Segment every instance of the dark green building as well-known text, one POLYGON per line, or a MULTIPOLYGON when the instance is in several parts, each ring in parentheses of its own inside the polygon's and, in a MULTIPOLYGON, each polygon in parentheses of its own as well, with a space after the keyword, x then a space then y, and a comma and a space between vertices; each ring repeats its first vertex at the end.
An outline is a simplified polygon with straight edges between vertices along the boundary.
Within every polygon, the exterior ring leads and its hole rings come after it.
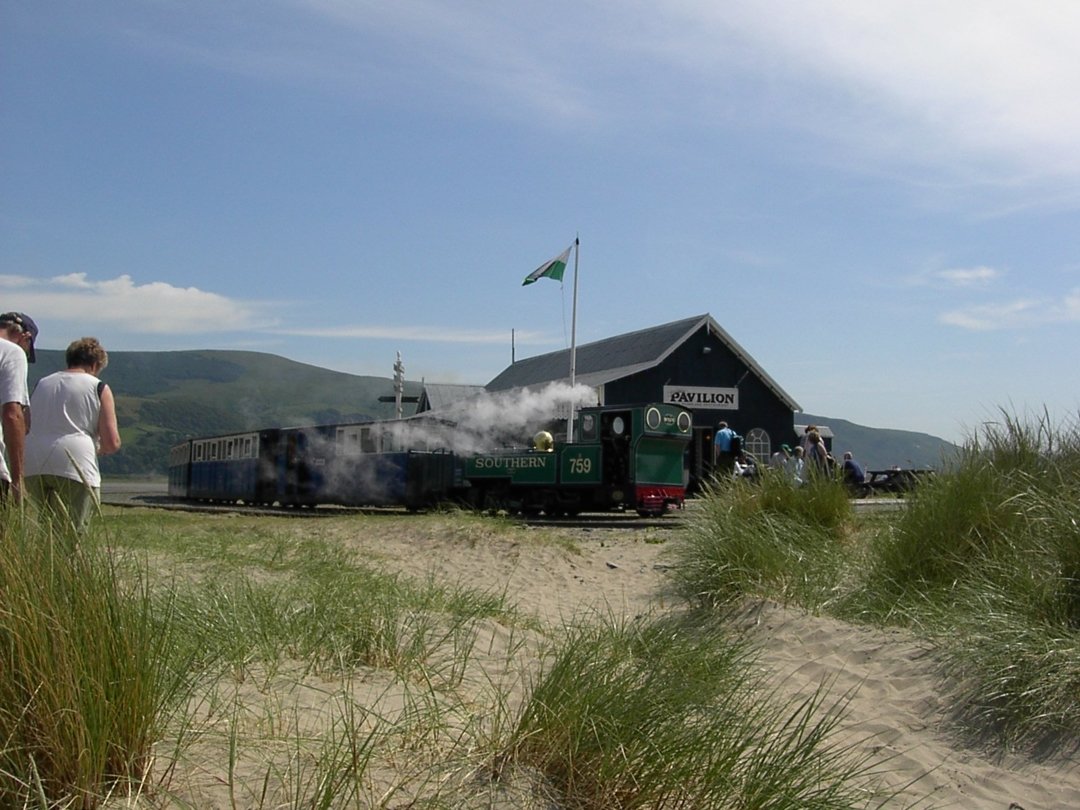
MULTIPOLYGON (((599 404, 614 405, 660 401, 689 407, 694 413, 694 436, 690 449, 691 482, 704 479, 711 472, 713 435, 719 422, 725 421, 744 438, 744 449, 763 463, 781 443, 796 444, 794 414, 802 409, 710 315, 706 314, 593 342, 576 348, 575 384, 593 387, 599 404)), ((528 387, 534 388, 553 382, 569 382, 570 349, 515 361, 484 387, 489 393, 528 387)))

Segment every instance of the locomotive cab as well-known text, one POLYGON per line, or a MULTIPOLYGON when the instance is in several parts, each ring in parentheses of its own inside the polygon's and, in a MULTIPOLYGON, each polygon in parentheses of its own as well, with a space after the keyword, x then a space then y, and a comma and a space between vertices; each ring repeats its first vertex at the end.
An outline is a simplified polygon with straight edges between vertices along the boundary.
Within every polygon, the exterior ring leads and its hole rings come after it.
POLYGON ((603 480, 606 486, 608 496, 613 504, 624 504, 627 496, 627 489, 631 474, 631 444, 632 414, 628 411, 611 411, 600 414, 600 438, 603 467, 603 480))
MULTIPOLYGON (((666 511, 669 506, 682 506, 685 495, 685 452, 690 438, 692 418, 689 412, 677 406, 664 404, 584 409, 579 413, 577 436, 580 445, 598 444, 601 482, 593 498, 601 508, 632 508, 642 515, 658 515, 666 511)), ((571 452, 574 448, 568 445, 564 451, 571 452)))

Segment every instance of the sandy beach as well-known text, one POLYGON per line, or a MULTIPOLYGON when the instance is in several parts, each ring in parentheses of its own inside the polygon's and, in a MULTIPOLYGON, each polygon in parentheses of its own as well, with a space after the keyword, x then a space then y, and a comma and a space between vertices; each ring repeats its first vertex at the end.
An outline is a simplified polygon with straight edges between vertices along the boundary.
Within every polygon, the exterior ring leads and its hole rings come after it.
MULTIPOLYGON (((949 720, 948 690, 939 677, 932 648, 906 631, 856 626, 765 601, 746 604, 736 622, 760 650, 759 662, 780 697, 806 697, 825 685, 832 702, 847 701, 837 741, 879 756, 884 785, 898 792, 890 807, 959 808, 966 810, 1057 810, 1080 807, 1080 766, 1063 754, 1037 759, 1020 753, 976 749, 961 743, 949 720)), ((598 613, 633 617, 681 609, 668 584, 671 551, 683 538, 676 519, 669 528, 516 527, 510 530, 483 520, 418 521, 403 531, 402 521, 368 518, 360 520, 289 519, 281 522, 296 537, 317 534, 345 547, 367 564, 393 574, 506 595, 509 602, 550 629, 578 620, 595 620, 598 613)), ((282 678, 281 686, 244 684, 239 698, 252 703, 245 711, 256 717, 259 703, 287 701, 315 724, 326 707, 327 685, 312 677, 282 678)), ((351 698, 390 716, 408 700, 390 676, 374 670, 349 686, 351 698)), ((198 806, 225 806, 221 765, 197 766, 194 777, 184 765, 177 771, 188 784, 182 792, 198 806)), ((515 640, 505 626, 493 621, 479 630, 479 665, 504 666, 515 640)), ((542 807, 520 794, 469 807, 542 807)), ((221 762, 221 751, 206 750, 204 762, 221 762)), ((478 684, 491 673, 475 673, 478 684)))
MULTIPOLYGON (((893 805, 980 810, 1057 810, 1080 807, 1080 766, 1064 758, 1037 762, 1023 755, 967 749, 957 742, 946 718, 948 706, 930 648, 906 632, 860 627, 763 602, 747 606, 741 621, 761 650, 761 664, 770 670, 779 692, 794 696, 810 694, 824 682, 835 697, 850 696, 841 732, 847 740, 881 753, 887 783, 901 792, 893 805)), ((673 608, 671 596, 665 596, 666 550, 679 541, 679 531, 570 530, 574 550, 529 541, 529 528, 522 528, 522 541, 511 543, 481 534, 466 538, 433 534, 406 538, 373 534, 342 540, 361 545, 389 569, 413 576, 427 576, 510 593, 522 609, 553 623, 598 610, 632 615, 673 608)))

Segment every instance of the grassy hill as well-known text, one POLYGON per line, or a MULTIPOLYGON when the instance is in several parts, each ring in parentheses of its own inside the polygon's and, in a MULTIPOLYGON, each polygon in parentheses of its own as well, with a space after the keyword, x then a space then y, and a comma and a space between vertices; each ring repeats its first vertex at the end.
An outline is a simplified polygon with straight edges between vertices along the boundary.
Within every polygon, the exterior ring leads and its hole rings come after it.
POLYGON ((883 469, 895 466, 906 468, 930 468, 941 469, 945 460, 952 457, 958 449, 955 445, 932 435, 909 431, 868 427, 837 418, 800 413, 796 415, 797 423, 827 426, 833 431, 832 450, 838 460, 842 453, 848 450, 868 469, 883 469))
MULTIPOLYGON (((255 352, 206 350, 165 352, 109 352, 109 366, 102 376, 114 391, 124 448, 118 455, 102 458, 102 469, 107 475, 164 473, 169 447, 186 437, 280 426, 335 423, 393 416, 393 403, 380 402, 378 397, 393 395, 390 378, 350 375, 288 360, 276 355, 255 352)), ((65 366, 62 351, 39 350, 30 374, 31 386, 36 380, 65 366)), ((419 395, 420 383, 406 383, 406 394, 419 395)))
MULTIPOLYGON (((392 417, 393 403, 378 400, 393 393, 390 378, 346 374, 292 361, 273 354, 255 352, 207 350, 162 352, 110 352, 110 363, 103 375, 115 394, 123 443, 123 452, 102 459, 102 471, 108 475, 165 473, 169 447, 184 438, 279 426, 323 424, 392 417)), ((945 441, 922 433, 865 427, 840 419, 799 413, 796 421, 830 426, 836 437, 832 446, 837 454, 849 449, 869 468, 902 467, 941 467, 942 455, 956 449, 945 441)), ((38 361, 31 366, 30 383, 65 366, 62 351, 38 350, 38 361)), ((421 386, 419 381, 406 383, 406 395, 419 395, 421 386)))

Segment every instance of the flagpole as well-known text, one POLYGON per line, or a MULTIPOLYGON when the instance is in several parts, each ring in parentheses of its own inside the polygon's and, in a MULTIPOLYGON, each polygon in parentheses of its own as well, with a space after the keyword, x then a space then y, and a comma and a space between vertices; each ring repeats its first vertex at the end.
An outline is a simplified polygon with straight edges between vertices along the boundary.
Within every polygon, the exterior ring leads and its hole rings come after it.
MULTIPOLYGON (((576 371, 576 316, 578 293, 578 271, 580 248, 580 240, 576 234, 574 246, 574 273, 570 360, 570 373, 569 377, 572 397, 575 385, 576 371)), ((567 444, 571 444, 573 440, 573 427, 576 415, 576 406, 572 399, 570 407, 570 416, 567 426, 567 444)))
POLYGON ((572 320, 570 362, 570 385, 572 389, 575 385, 576 367, 576 313, 578 294, 578 267, 580 248, 580 242, 578 237, 575 237, 575 244, 574 280, 573 289, 572 320))

